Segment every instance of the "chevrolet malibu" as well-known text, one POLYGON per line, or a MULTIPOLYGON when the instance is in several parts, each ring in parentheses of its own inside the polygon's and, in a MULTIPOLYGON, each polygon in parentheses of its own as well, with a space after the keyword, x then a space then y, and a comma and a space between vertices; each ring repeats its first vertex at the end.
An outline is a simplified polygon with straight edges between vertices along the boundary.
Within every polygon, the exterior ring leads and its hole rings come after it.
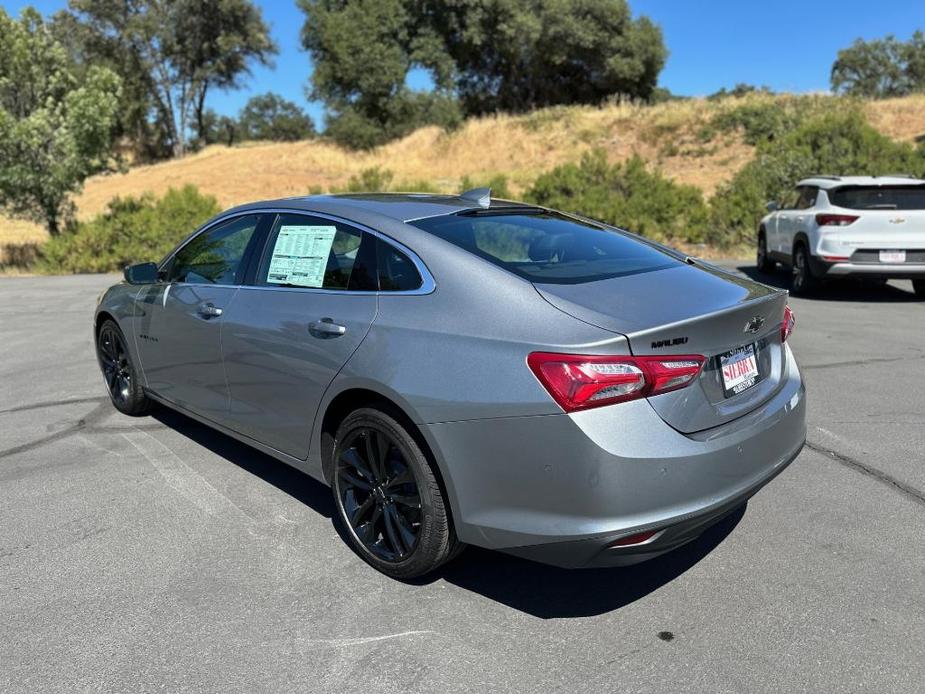
POLYGON ((389 576, 405 580, 435 570, 469 543, 564 567, 611 566, 643 561, 686 543, 742 504, 796 458, 805 440, 805 390, 787 339, 795 323, 785 293, 739 277, 608 225, 532 205, 496 200, 483 188, 459 196, 375 194, 304 197, 249 204, 221 214, 193 233, 161 262, 133 265, 101 298, 93 321, 98 360, 115 408, 128 415, 141 415, 160 402, 330 484, 345 536, 358 556, 389 576))

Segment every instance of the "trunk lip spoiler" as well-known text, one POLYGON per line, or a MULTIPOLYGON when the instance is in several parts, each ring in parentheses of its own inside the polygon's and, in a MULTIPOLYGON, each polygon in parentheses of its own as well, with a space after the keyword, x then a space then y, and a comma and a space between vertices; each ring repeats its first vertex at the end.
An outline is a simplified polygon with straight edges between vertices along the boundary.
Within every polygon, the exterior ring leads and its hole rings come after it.
POLYGON ((776 290, 772 293, 761 297, 756 297, 744 302, 713 311, 700 314, 669 323, 665 323, 643 329, 625 332, 626 337, 630 339, 635 336, 640 336, 656 330, 671 329, 702 321, 710 318, 719 317, 737 312, 749 307, 762 307, 766 304, 778 301, 782 297, 786 297, 790 294, 785 290, 776 290))

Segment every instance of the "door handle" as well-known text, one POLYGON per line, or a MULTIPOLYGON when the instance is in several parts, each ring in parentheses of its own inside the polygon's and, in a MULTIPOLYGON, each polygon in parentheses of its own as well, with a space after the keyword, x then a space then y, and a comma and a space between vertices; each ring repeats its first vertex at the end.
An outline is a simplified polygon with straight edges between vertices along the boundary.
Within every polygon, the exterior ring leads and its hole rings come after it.
POLYGON ((344 335, 346 331, 346 327, 342 325, 334 323, 333 319, 326 317, 319 320, 311 322, 308 327, 310 334, 323 339, 338 337, 344 335))
POLYGON ((198 312, 200 316, 207 319, 221 316, 224 311, 220 308, 213 305, 215 304, 208 302, 199 305, 198 312))

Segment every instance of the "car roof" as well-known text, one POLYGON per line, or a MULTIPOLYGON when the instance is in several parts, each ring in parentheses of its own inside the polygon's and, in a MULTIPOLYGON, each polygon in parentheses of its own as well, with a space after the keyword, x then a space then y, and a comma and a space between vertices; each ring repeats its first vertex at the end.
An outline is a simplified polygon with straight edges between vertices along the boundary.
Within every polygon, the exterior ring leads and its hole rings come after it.
MULTIPOLYGON (((304 196, 254 202, 239 206, 224 213, 263 209, 290 209, 299 211, 320 212, 350 218, 377 216, 401 222, 405 222, 421 218, 446 215, 468 210, 484 208, 469 196, 417 193, 348 193, 342 194, 304 196)), ((523 204, 504 200, 491 199, 490 208, 520 206, 523 204)))
POLYGON ((925 184, 924 180, 900 174, 892 174, 894 175, 876 176, 815 176, 806 178, 799 181, 798 186, 815 186, 826 190, 848 185, 873 186, 900 185, 910 185, 925 184))

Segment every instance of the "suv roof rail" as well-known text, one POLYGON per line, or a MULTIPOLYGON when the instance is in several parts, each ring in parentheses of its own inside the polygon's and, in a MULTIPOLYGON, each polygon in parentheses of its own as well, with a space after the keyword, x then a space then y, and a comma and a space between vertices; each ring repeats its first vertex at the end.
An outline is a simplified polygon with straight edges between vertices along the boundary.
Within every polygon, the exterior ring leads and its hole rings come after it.
POLYGON ((911 174, 907 173, 888 173, 876 177, 881 178, 896 178, 917 179, 917 177, 911 174))
POLYGON ((820 175, 818 174, 805 177, 808 179, 816 178, 818 179, 837 180, 841 180, 842 178, 841 176, 831 175, 820 175))

